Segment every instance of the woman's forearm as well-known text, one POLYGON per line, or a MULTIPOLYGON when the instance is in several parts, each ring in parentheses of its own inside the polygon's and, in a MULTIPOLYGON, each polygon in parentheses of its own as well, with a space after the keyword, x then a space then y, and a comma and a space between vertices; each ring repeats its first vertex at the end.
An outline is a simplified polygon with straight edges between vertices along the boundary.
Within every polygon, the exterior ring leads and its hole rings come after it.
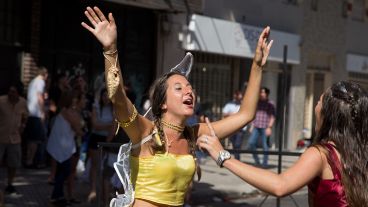
MULTIPOLYGON (((269 34, 270 28, 266 27, 262 32, 259 37, 252 64, 251 69, 248 85, 242 101, 242 103, 238 112, 216 122, 212 123, 215 133, 218 138, 224 138, 234 133, 242 128, 247 124, 254 119, 255 114, 259 97, 259 93, 261 85, 262 73, 262 68, 266 63, 267 58, 269 54, 270 49, 272 45, 273 41, 268 42, 267 39, 269 34)), ((199 124, 198 137, 209 132, 208 128, 203 124, 199 124)))
MULTIPOLYGON (((268 170, 258 168, 241 162, 233 158, 225 161, 222 165, 234 174, 238 176, 246 182, 265 192, 275 196, 280 197, 291 194, 311 182, 315 177, 320 176, 324 168, 325 168, 323 155, 316 147, 311 147, 305 151, 299 159, 289 168, 284 171, 280 174, 277 174, 268 170)), ((215 158, 216 151, 207 147, 206 149, 213 153, 210 155, 215 158)), ((217 144, 221 144, 218 141, 217 139, 217 144)))
POLYGON ((256 187, 263 191, 272 195, 280 197, 284 196, 286 192, 284 190, 283 185, 283 181, 281 176, 273 172, 266 170, 254 167, 250 165, 241 162, 237 160, 232 158, 224 162, 223 166, 239 177, 243 180, 251 185, 256 187))
POLYGON ((262 67, 253 62, 250 74, 248 85, 243 97, 242 104, 241 104, 239 112, 244 114, 247 122, 251 121, 254 117, 256 112, 258 100, 259 100, 259 93, 261 85, 262 75, 262 67))
POLYGON ((124 105, 120 102, 119 98, 125 96, 124 85, 122 77, 122 74, 119 61, 118 51, 116 49, 112 51, 111 50, 105 51, 103 53, 105 61, 105 78, 108 95, 114 105, 124 105))
POLYGON ((106 52, 104 52, 105 62, 105 74, 106 84, 108 95, 111 100, 113 104, 114 110, 118 120, 122 121, 127 119, 132 113, 132 108, 131 103, 128 99, 125 92, 123 80, 118 56, 118 51, 110 49, 106 52))

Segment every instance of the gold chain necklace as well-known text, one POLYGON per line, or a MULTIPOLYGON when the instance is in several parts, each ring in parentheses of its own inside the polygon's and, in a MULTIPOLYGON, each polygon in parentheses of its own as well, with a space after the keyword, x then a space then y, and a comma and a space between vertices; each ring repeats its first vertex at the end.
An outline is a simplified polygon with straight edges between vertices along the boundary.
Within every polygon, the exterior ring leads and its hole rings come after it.
POLYGON ((166 132, 164 132, 165 138, 167 144, 166 145, 166 151, 169 152, 169 148, 171 148, 172 142, 175 140, 173 139, 169 140, 168 136, 167 136, 166 132))
POLYGON ((161 120, 161 123, 165 126, 176 131, 181 133, 182 132, 184 131, 185 127, 183 126, 176 125, 169 123, 164 120, 161 120))

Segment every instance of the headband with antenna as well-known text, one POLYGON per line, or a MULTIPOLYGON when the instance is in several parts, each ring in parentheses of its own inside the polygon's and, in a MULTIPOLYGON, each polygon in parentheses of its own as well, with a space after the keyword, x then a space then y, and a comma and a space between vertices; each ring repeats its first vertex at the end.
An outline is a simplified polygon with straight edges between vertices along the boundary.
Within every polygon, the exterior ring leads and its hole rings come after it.
MULTIPOLYGON (((193 55, 189 52, 186 53, 186 54, 179 64, 174 67, 170 69, 170 72, 178 72, 185 76, 187 78, 188 78, 192 68, 193 62, 193 55)), ((146 117, 149 113, 150 112, 152 107, 150 106, 144 114, 143 116, 146 117)), ((149 117, 151 117, 150 114, 149 117)))

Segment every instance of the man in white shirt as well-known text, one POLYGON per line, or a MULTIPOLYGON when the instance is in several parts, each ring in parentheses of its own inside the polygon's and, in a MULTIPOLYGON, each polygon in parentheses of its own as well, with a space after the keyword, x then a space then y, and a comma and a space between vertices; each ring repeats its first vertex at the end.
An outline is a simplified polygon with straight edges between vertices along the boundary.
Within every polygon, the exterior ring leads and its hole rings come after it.
MULTIPOLYGON (((241 91, 235 91, 233 95, 233 99, 225 105, 222 111, 223 115, 224 118, 230 115, 239 111, 241 102, 243 97, 241 91)), ((243 139, 243 133, 246 129, 246 127, 245 127, 234 134, 230 137, 230 141, 232 142, 233 148, 235 150, 240 150, 241 148, 242 143, 243 139)), ((239 160, 240 158, 240 154, 238 153, 234 153, 234 157, 239 160)))
POLYGON ((29 113, 27 124, 25 131, 27 143, 27 148, 26 167, 30 167, 34 164, 33 162, 35 154, 37 150, 37 146, 45 141, 46 135, 44 122, 45 120, 45 110, 44 106, 45 96, 44 92, 45 88, 45 80, 47 79, 48 75, 47 69, 41 66, 38 71, 38 75, 31 81, 28 87, 27 100, 27 105, 29 113))

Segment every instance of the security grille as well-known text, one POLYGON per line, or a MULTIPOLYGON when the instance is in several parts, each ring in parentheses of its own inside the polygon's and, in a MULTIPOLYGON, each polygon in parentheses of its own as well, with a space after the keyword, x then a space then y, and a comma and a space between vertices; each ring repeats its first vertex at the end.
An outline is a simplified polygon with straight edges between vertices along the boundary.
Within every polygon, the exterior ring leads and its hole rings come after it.
POLYGON ((221 111, 224 104, 232 98, 231 92, 232 90, 232 58, 218 55, 207 54, 199 53, 195 53, 194 58, 195 62, 190 76, 190 81, 195 89, 200 101, 201 111, 212 120, 217 120, 222 117, 221 111))

